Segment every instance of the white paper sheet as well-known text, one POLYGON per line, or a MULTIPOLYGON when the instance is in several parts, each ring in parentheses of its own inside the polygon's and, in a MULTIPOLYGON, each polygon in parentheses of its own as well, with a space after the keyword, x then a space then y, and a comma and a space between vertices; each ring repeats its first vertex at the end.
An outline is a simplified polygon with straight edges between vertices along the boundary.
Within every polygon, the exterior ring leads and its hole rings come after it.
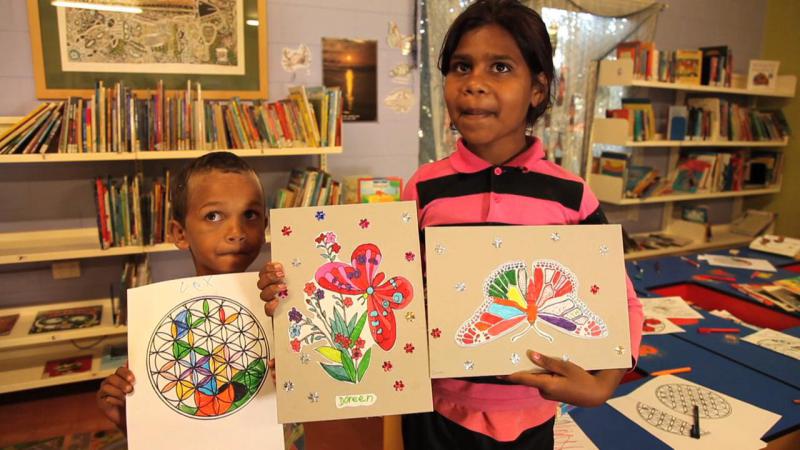
POLYGON ((272 332, 271 321, 266 317, 256 284, 258 273, 244 273, 181 279, 153 284, 128 291, 128 324, 129 366, 136 378, 134 392, 127 399, 128 448, 132 450, 162 448, 219 449, 223 448, 283 450, 283 428, 277 421, 275 388, 266 365, 271 353, 272 332))
POLYGON ((794 359, 800 360, 800 338, 795 337, 769 328, 765 328, 757 332, 749 335, 741 339, 752 344, 769 349, 794 359))
POLYGON ((572 418, 569 414, 564 414, 556 418, 554 426, 554 450, 597 450, 598 448, 589 438, 572 418))
POLYGON ((757 271, 776 272, 776 268, 766 259, 748 258, 734 256, 722 255, 704 254, 698 256, 698 260, 705 260, 709 265, 714 266, 742 269, 757 271))
POLYGON ((645 317, 643 325, 643 335, 654 335, 678 333, 685 333, 684 329, 670 321, 667 317, 663 316, 645 314, 645 317))
POLYGON ((643 308, 645 316, 658 316, 677 319, 702 319, 704 316, 694 309, 684 300, 678 296, 672 296, 670 297, 644 298, 640 298, 643 308))
POLYGON ((764 444, 760 439, 781 417, 778 415, 687 380, 670 375, 664 375, 652 379, 628 395, 609 400, 608 404, 670 447, 683 450, 699 450, 729 448, 743 449, 754 448, 763 448, 764 444), (700 425, 701 437, 697 439, 690 437, 690 429, 693 422, 692 410, 694 405, 700 406, 700 425))

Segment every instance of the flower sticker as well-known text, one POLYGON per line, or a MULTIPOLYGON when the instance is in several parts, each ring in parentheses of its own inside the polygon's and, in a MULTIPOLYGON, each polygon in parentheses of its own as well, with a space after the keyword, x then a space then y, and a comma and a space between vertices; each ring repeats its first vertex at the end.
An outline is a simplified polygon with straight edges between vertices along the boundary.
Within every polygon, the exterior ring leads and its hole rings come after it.
POLYGON ((294 306, 288 313, 288 317, 290 321, 298 323, 302 321, 303 317, 302 313, 298 311, 294 306))
POLYGON ((370 226, 370 222, 365 218, 359 221, 359 225, 362 229, 366 229, 370 226))
POLYGON ((402 380, 396 380, 393 386, 396 391, 403 391, 403 390, 405 386, 402 380))
POLYGON ((389 372, 392 370, 393 366, 391 362, 389 361, 384 361, 382 365, 382 367, 385 372, 389 372))
POLYGON ((304 291, 306 295, 311 296, 316 292, 317 288, 315 284, 311 282, 307 282, 304 287, 304 291))
POLYGON ((281 230, 283 236, 290 236, 292 232, 292 230, 290 226, 283 226, 281 230))
POLYGON ((415 255, 413 252, 409 251, 405 253, 405 259, 409 262, 413 262, 415 259, 415 255))
POLYGON ((295 338, 290 342, 292 350, 295 352, 300 352, 301 346, 301 342, 298 340, 300 339, 295 338))
POLYGON ((317 221, 323 221, 325 218, 325 212, 320 210, 315 213, 315 217, 317 221))
POLYGON ((413 323, 415 319, 415 315, 414 312, 409 312, 406 312, 405 317, 406 321, 410 323, 413 323))
POLYGON ((415 349, 415 348, 412 343, 408 342, 410 343, 406 343, 404 347, 405 352, 411 354, 415 349))
POLYGON ((433 338, 440 338, 441 336, 441 330, 438 328, 434 328, 430 333, 433 338))
POLYGON ((596 294, 595 295, 599 292, 599 287, 595 284, 593 284, 590 289, 592 294, 596 294))

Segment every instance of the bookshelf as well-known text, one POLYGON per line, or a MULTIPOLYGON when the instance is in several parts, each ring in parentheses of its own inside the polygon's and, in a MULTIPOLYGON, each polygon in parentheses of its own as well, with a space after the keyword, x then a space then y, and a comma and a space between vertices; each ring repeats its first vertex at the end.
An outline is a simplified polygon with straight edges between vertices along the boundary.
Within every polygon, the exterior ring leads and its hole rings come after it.
MULTIPOLYGON (((731 223, 711 224, 706 230, 706 225, 689 223, 678 218, 675 209, 679 203, 701 200, 732 199, 732 219, 742 214, 743 197, 775 194, 781 191, 780 174, 774 182, 761 186, 737 190, 715 191, 699 191, 695 193, 676 192, 639 198, 628 198, 625 194, 625 183, 623 178, 594 172, 595 164, 599 154, 595 154, 596 144, 625 148, 631 164, 641 165, 647 156, 666 159, 668 170, 674 170, 681 159, 681 151, 687 149, 712 154, 729 152, 735 149, 749 149, 754 152, 775 153, 777 162, 788 143, 788 139, 747 141, 743 140, 688 140, 680 141, 660 139, 637 141, 631 140, 628 120, 619 118, 594 118, 592 122, 585 168, 586 180, 601 202, 620 207, 635 207, 648 204, 661 204, 663 210, 659 229, 651 232, 634 234, 634 238, 656 233, 688 239, 690 243, 684 246, 634 251, 626 254, 626 259, 636 259, 699 251, 745 244, 751 241, 752 237, 731 232, 731 223)), ((758 99, 770 100, 771 104, 793 98, 796 90, 797 78, 793 75, 779 75, 776 89, 772 91, 747 90, 742 84, 744 80, 734 76, 732 86, 728 87, 683 84, 639 79, 634 76, 634 68, 632 59, 602 60, 599 66, 598 87, 610 87, 637 88, 637 97, 652 97, 647 94, 649 89, 668 90, 673 92, 673 105, 684 105, 688 95, 696 94, 711 97, 735 98, 751 107, 756 105, 758 99)), ((663 100, 665 94, 652 95, 663 100)))

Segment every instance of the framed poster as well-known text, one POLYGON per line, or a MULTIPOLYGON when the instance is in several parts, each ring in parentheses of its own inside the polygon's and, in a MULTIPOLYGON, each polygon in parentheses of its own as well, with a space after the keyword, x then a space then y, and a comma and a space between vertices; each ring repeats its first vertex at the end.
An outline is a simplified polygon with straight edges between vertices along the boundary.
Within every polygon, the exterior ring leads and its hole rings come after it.
POLYGON ((354 122, 377 121, 377 41, 373 40, 340 39, 335 38, 322 38, 323 80, 323 84, 329 87, 340 86, 343 99, 343 121, 354 122))
POLYGON ((424 295, 415 202, 386 203, 276 209, 270 210, 272 258, 285 264, 287 290, 274 314, 278 415, 282 423, 379 416, 432 411, 431 383, 429 378, 424 295))
POLYGON ((267 98, 267 23, 266 2, 254 0, 166 0, 158 2, 137 2, 142 12, 134 13, 100 11, 80 8, 54 7, 49 0, 28 0, 29 27, 32 45, 36 91, 38 99, 54 99, 75 96, 90 97, 98 80, 110 86, 119 81, 135 89, 154 89, 161 79, 167 89, 184 89, 188 79, 202 84, 204 98, 267 98))
POLYGON ((526 356, 528 349, 573 362, 587 370, 631 367, 630 334, 621 230, 619 225, 569 225, 565 226, 508 226, 430 227, 425 229, 430 362, 432 378, 505 375, 522 370, 538 370, 526 356))

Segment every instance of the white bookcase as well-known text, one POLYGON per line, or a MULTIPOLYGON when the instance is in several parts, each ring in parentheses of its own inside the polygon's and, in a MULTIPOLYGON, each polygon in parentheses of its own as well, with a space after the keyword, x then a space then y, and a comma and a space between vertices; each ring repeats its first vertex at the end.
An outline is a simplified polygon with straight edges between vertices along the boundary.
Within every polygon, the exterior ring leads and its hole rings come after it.
MULTIPOLYGON (((629 148, 631 153, 630 161, 637 165, 647 152, 666 152, 668 169, 675 169, 680 158, 681 148, 701 148, 711 152, 716 149, 749 148, 756 150, 782 152, 788 144, 788 140, 776 141, 751 141, 705 140, 677 141, 665 140, 633 141, 629 136, 629 125, 626 119, 595 118, 592 123, 586 162, 586 179, 592 189, 602 203, 626 207, 658 203, 663 205, 661 229, 652 231, 690 239, 691 243, 683 247, 638 251, 626 254, 626 260, 658 256, 674 253, 685 253, 744 244, 751 241, 752 237, 731 233, 729 224, 716 224, 711 227, 711 238, 707 239, 706 226, 674 218, 674 205, 679 202, 709 199, 732 198, 734 217, 742 213, 742 199, 747 196, 766 195, 780 192, 780 182, 762 188, 733 191, 685 193, 639 198, 626 198, 623 178, 592 173, 595 143, 629 148)), ((672 104, 679 105, 685 104, 687 94, 701 94, 705 96, 733 96, 754 106, 757 98, 770 97, 789 99, 795 97, 796 77, 792 75, 779 75, 776 90, 770 92, 749 90, 738 84, 742 81, 734 77, 734 87, 703 86, 643 80, 634 77, 633 62, 629 59, 601 61, 598 79, 598 86, 618 86, 622 87, 667 90, 674 92, 672 104)))

